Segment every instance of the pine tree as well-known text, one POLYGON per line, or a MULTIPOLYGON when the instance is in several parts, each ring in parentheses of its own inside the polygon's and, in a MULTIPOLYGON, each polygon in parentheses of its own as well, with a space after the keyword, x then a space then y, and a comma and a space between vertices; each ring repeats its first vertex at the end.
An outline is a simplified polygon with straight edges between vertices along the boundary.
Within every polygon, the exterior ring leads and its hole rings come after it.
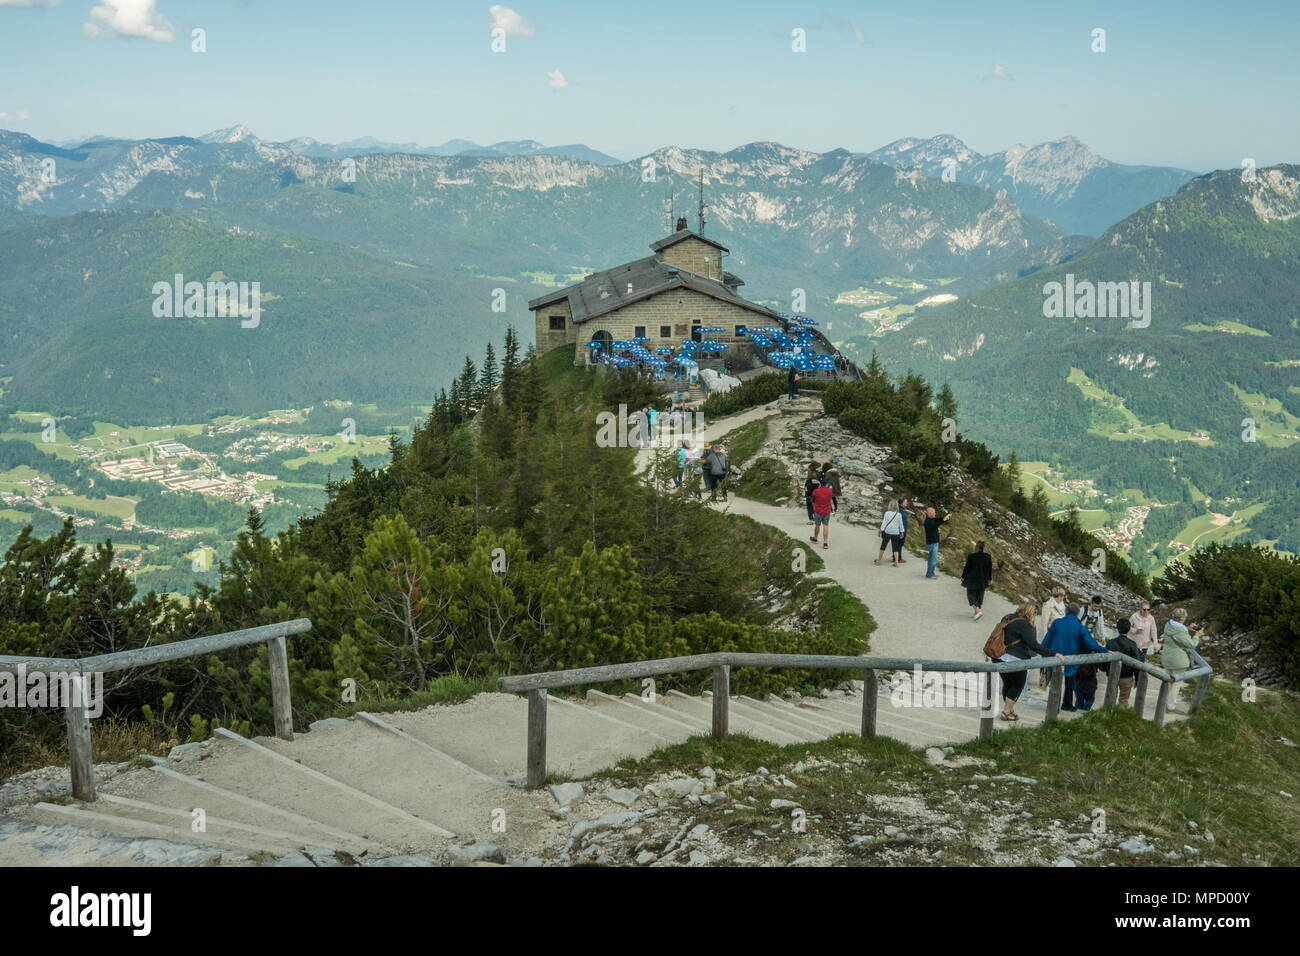
POLYGON ((950 419, 956 422, 957 416, 957 404, 949 384, 945 382, 942 387, 937 400, 937 410, 941 419, 950 419))
POLYGON ((520 374, 519 405, 522 413, 530 423, 535 422, 544 402, 546 391, 546 383, 535 348, 530 345, 520 374))
POLYGON ((520 364, 518 356, 518 339, 513 326, 507 328, 503 356, 500 383, 503 404, 513 411, 519 383, 520 364))
POLYGON ((883 367, 880 363, 875 349, 873 349, 871 359, 867 369, 868 374, 874 377, 880 377, 883 371, 883 367))
POLYGON ((477 369, 470 356, 466 355, 462 371, 456 383, 460 394, 463 418, 471 417, 477 404, 476 399, 478 384, 478 376, 477 369))
POLYGON ((484 362, 480 371, 476 391, 476 405, 481 408, 487 396, 494 392, 500 383, 495 354, 492 343, 488 342, 486 346, 484 362))

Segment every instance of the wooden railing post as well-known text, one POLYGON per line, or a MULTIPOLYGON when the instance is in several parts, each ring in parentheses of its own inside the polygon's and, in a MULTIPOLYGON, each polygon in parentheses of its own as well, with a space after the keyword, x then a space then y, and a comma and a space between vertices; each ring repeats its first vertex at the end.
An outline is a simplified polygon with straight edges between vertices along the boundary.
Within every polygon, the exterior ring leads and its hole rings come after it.
POLYGON ((1052 673, 1046 707, 1045 721, 1051 721, 1057 719, 1063 696, 1064 686, 1064 665, 1059 665, 1052 668, 1052 673))
POLYGON ((877 709, 878 703, 878 683, 877 672, 873 669, 867 669, 864 674, 863 701, 862 714, 861 735, 863 739, 874 739, 876 735, 877 709))
POLYGON ((1122 661, 1116 660, 1111 662, 1107 672, 1107 689, 1102 706, 1107 708, 1116 706, 1120 689, 1122 661))
POLYGON ((1189 714, 1194 713, 1200 706, 1207 692, 1211 677, 1208 673, 1198 679, 1196 689, 1192 700, 1188 709, 1189 714))
POLYGON ((713 737, 718 740, 725 739, 728 733, 729 677, 730 665, 715 665, 713 669, 712 710, 712 729, 713 737))
POLYGON ((96 800, 96 794, 93 773, 93 759, 89 720, 87 709, 88 691, 84 672, 73 672, 66 686, 69 693, 65 707, 71 776, 72 795, 75 799, 90 802, 96 800))
POLYGON ((990 671, 981 674, 981 685, 983 690, 981 704, 981 715, 979 725, 979 736, 984 739, 989 739, 993 736, 994 724, 994 672, 990 671))
POLYGON ((1155 723, 1159 726, 1163 726, 1167 711, 1168 696, 1174 685, 1172 681, 1161 681, 1157 697, 1154 718, 1155 723))
POLYGON ((1148 679, 1149 675, 1144 671, 1139 671, 1135 681, 1134 694, 1134 708, 1139 717, 1144 716, 1144 708, 1148 679))
POLYGON ((527 777, 525 786, 529 789, 538 789, 544 786, 546 778, 546 733, 547 689, 541 688, 528 691, 527 777))
POLYGON ((286 638, 281 636, 267 641, 268 656, 273 702, 275 733, 278 738, 289 741, 293 740, 292 712, 286 638))

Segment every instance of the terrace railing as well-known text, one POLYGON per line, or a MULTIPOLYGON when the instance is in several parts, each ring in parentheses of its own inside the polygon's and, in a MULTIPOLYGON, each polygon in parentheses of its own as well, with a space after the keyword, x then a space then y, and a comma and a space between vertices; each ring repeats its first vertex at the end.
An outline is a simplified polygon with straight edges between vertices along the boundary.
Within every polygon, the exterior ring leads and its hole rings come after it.
POLYGON ((19 674, 43 673, 63 678, 72 790, 75 799, 92 802, 96 797, 88 710, 87 679, 90 675, 101 674, 216 653, 263 642, 267 645, 273 703, 275 735, 286 740, 293 740, 292 715, 286 637, 310 631, 311 623, 307 618, 289 621, 158 645, 77 659, 0 656, 0 672, 19 674))
POLYGON ((1127 665, 1138 672, 1134 689, 1134 709, 1142 715, 1151 677, 1160 682, 1153 720, 1163 726, 1170 693, 1177 681, 1198 680, 1189 714, 1202 703, 1213 669, 1194 651, 1190 652, 1196 667, 1176 673, 1116 652, 1066 656, 1063 663, 1055 657, 1009 662, 946 661, 911 658, 882 658, 855 656, 767 654, 723 652, 504 677, 498 680, 498 692, 528 694, 526 786, 532 790, 543 786, 546 778, 547 722, 547 693, 551 689, 660 676, 666 674, 712 669, 712 734, 717 740, 727 737, 730 678, 731 667, 764 667, 855 671, 864 674, 861 737, 875 738, 878 697, 878 671, 913 670, 982 674, 980 737, 991 738, 994 726, 993 675, 1050 668, 1053 672, 1048 695, 1046 721, 1057 719, 1064 688, 1064 665, 1109 663, 1104 708, 1117 705, 1121 668, 1127 665))

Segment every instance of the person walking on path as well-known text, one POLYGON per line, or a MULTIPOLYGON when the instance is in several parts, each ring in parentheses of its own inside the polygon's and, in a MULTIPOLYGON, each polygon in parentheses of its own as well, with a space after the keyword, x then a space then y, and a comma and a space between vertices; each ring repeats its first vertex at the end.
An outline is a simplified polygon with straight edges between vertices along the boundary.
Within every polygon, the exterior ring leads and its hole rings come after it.
POLYGON ((910 498, 904 498, 900 500, 899 511, 902 517, 903 525, 903 531, 899 538, 899 554, 898 559, 900 563, 905 563, 905 559, 902 548, 904 544, 908 529, 909 517, 909 513, 912 503, 910 498))
MULTIPOLYGON (((1089 653, 1106 653, 1107 649, 1093 639, 1079 617, 1079 606, 1072 604, 1067 606, 1065 615, 1055 620, 1041 643, 1051 651, 1067 656, 1089 653)), ((1060 711, 1075 711, 1075 676, 1079 665, 1067 664, 1064 668, 1064 690, 1060 711)))
POLYGON ((985 541, 977 541, 975 552, 968 555, 962 573, 961 582, 967 591, 968 602, 972 611, 972 620, 978 620, 982 615, 982 607, 985 591, 991 582, 993 569, 991 556, 984 551, 985 541))
POLYGON ((1131 638, 1138 650, 1138 658, 1145 662, 1148 654, 1159 650, 1158 627, 1155 617, 1151 614, 1149 601, 1143 601, 1138 611, 1134 612, 1129 619, 1131 627, 1131 638))
POLYGON ((1080 618, 1093 636, 1095 640, 1105 641, 1105 624, 1102 606, 1102 599, 1100 595, 1094 595, 1089 606, 1082 608, 1080 612, 1080 618))
MULTIPOLYGON (((1057 586, 1052 592, 1050 599, 1044 603, 1041 617, 1038 624, 1039 640, 1044 640, 1052 624, 1066 613, 1065 597, 1066 593, 1063 587, 1057 586)), ((1044 669, 1040 671, 1039 684, 1040 689, 1048 686, 1050 676, 1048 670, 1044 669)))
MULTIPOLYGON (((1052 657, 1053 653, 1038 643, 1034 622, 1038 611, 1035 602, 1027 602, 1018 611, 1013 613, 1004 630, 1006 651, 999 660, 1003 662, 1026 660, 1033 656, 1052 657)), ((1000 720, 1015 721, 1020 719, 1014 712, 1014 708, 1025 687, 1028 671, 1001 673, 1003 704, 1000 720)), ((1057 658, 1063 660, 1063 655, 1056 654, 1057 658)))
POLYGON ((798 375, 793 364, 789 367, 787 376, 788 388, 788 399, 792 402, 795 398, 796 388, 796 384, 798 380, 798 375))
POLYGON ((880 565, 887 547, 891 547, 893 558, 892 566, 896 568, 900 566, 901 536, 903 525, 900 502, 894 509, 884 513, 880 527, 882 537, 880 553, 873 564, 880 565))
POLYGON ((812 497, 812 493, 820 484, 819 473, 817 463, 813 462, 809 467, 808 474, 805 480, 805 500, 809 522, 809 524, 815 527, 812 497))
POLYGON ((674 479, 674 486, 680 489, 686 474, 687 467, 691 457, 690 444, 688 441, 682 441, 675 454, 678 468, 678 472, 674 479))
POLYGON ((819 526, 822 531, 823 549, 828 549, 829 523, 833 507, 833 489, 829 483, 824 483, 815 488, 811 494, 814 513, 814 530, 811 539, 815 545, 817 538, 817 530, 819 526))
POLYGON ((1185 623, 1187 614, 1185 608, 1176 608, 1172 616, 1165 626, 1162 637, 1161 663, 1165 669, 1171 673, 1171 686, 1168 698, 1168 712, 1177 712, 1178 700, 1184 681, 1175 681, 1173 674, 1191 669, 1194 665, 1189 653, 1196 648, 1205 631, 1201 625, 1193 625, 1189 628, 1185 623))
MULTIPOLYGON (((1117 635, 1106 642, 1108 649, 1135 658, 1139 657, 1138 647, 1129 636, 1131 625, 1129 619, 1122 618, 1116 622, 1117 635)), ((1130 698, 1134 676, 1136 672, 1134 668, 1127 664, 1123 664, 1120 673, 1118 706, 1127 706, 1130 698)))
POLYGON ((940 539, 940 529, 942 524, 950 519, 951 515, 947 513, 943 519, 938 519, 935 507, 931 506, 926 508, 926 517, 923 523, 928 554, 926 578, 931 579, 937 578, 936 572, 940 539))
POLYGON ((714 476, 714 492, 721 491, 722 499, 727 501, 727 489, 726 484, 730 463, 722 445, 715 443, 713 450, 713 460, 711 466, 714 476))

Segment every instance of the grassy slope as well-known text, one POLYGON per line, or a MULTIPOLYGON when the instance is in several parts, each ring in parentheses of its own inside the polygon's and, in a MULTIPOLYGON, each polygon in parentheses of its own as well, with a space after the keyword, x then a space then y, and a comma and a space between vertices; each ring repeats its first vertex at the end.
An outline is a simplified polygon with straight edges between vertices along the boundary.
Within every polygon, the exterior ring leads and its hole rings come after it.
POLYGON ((734 850, 754 854, 754 828, 766 829, 756 848, 768 860, 787 863, 808 853, 829 853, 840 864, 915 863, 962 865, 1017 862, 1050 864, 1064 854, 1064 836, 1091 838, 1097 809, 1104 810, 1108 834, 1093 852, 1076 858, 1082 865, 1162 865, 1211 861, 1229 864, 1295 865, 1300 862, 1300 802, 1281 793, 1300 794, 1300 749, 1281 742, 1300 725, 1300 699, 1262 690, 1256 703, 1244 703, 1236 686, 1225 681, 1212 686, 1203 707, 1186 722, 1161 728, 1126 709, 1095 711, 1080 720, 1012 730, 956 746, 948 764, 969 756, 989 763, 969 766, 933 766, 921 752, 890 739, 862 740, 848 734, 818 743, 783 747, 737 735, 720 742, 701 736, 601 774, 642 786, 657 774, 691 772, 708 765, 724 778, 741 777, 763 767, 788 775, 796 787, 769 788, 747 801, 755 809, 735 810, 732 803, 692 810, 734 850), (807 833, 792 833, 788 811, 768 809, 772 796, 794 801, 808 813, 807 833), (906 831, 898 837, 874 837, 856 848, 847 845, 854 834, 871 834, 889 821, 906 831), (1118 842, 1135 836, 1157 849, 1137 856, 1117 849, 1118 842), (1035 780, 1032 784, 987 779, 1007 773, 1035 780), (829 762, 818 769, 795 769, 812 756, 829 762), (871 822, 864 828, 853 823, 864 810, 871 822))

